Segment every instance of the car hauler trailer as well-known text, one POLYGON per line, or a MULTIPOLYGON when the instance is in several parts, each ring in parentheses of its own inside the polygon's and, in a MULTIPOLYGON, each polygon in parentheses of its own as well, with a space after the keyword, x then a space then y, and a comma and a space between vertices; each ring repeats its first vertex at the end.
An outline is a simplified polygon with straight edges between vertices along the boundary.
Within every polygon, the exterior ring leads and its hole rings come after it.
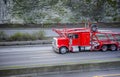
POLYGON ((64 54, 68 52, 73 52, 88 51, 86 50, 93 51, 97 50, 106 51, 108 50, 115 51, 120 49, 120 33, 109 31, 99 31, 96 25, 92 24, 94 25, 89 26, 91 27, 85 28, 70 28, 58 29, 54 29, 52 30, 59 34, 59 36, 58 37, 54 37, 53 39, 52 46, 53 50, 61 54, 64 54))

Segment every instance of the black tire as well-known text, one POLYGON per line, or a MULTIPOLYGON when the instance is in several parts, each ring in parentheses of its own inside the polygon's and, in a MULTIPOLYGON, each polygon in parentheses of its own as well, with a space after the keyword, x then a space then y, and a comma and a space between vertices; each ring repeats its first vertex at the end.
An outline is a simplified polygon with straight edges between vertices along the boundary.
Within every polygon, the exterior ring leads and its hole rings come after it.
POLYGON ((113 51, 117 50, 117 46, 115 45, 111 45, 110 48, 111 51, 113 51))
POLYGON ((62 54, 66 54, 68 52, 68 48, 64 47, 62 47, 59 49, 59 53, 62 54))
POLYGON ((91 30, 92 32, 96 32, 98 28, 96 24, 92 24, 91 26, 91 30))
POLYGON ((108 46, 107 45, 103 45, 101 48, 102 51, 104 52, 108 50, 108 46))

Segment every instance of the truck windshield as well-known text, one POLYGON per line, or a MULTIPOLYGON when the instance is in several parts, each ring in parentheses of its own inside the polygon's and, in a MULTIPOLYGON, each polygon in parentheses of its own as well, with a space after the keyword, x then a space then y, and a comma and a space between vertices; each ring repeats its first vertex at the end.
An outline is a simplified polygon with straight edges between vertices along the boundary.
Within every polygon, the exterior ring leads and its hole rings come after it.
POLYGON ((78 38, 78 34, 68 34, 68 38, 78 39, 76 38, 78 38))

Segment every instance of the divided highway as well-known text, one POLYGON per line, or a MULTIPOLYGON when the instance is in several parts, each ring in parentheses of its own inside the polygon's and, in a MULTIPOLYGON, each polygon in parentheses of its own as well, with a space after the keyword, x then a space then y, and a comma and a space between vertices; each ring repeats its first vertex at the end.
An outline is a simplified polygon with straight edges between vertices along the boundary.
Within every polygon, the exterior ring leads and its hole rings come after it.
POLYGON ((113 51, 103 52, 99 51, 87 52, 71 53, 69 53, 62 55, 63 54, 58 54, 52 51, 52 49, 51 45, 43 45, 45 46, 39 45, 28 45, 24 46, 1 46, 0 49, 0 69, 8 69, 12 67, 32 67, 37 66, 54 65, 67 64, 71 63, 75 64, 73 63, 84 63, 98 61, 107 61, 105 60, 110 61, 108 60, 112 61, 116 60, 120 61, 120 51, 113 51))

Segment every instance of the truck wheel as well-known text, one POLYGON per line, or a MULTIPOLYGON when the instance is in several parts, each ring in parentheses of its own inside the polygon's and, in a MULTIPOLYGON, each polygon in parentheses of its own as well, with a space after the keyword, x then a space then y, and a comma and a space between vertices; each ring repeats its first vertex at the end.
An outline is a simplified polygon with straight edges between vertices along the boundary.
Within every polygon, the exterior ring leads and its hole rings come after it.
POLYGON ((108 47, 107 45, 103 45, 101 49, 103 52, 107 51, 108 47))
POLYGON ((61 54, 63 54, 67 53, 68 49, 65 47, 61 47, 59 50, 60 55, 61 54))
POLYGON ((110 47, 111 51, 115 51, 117 49, 116 45, 111 45, 110 47))

